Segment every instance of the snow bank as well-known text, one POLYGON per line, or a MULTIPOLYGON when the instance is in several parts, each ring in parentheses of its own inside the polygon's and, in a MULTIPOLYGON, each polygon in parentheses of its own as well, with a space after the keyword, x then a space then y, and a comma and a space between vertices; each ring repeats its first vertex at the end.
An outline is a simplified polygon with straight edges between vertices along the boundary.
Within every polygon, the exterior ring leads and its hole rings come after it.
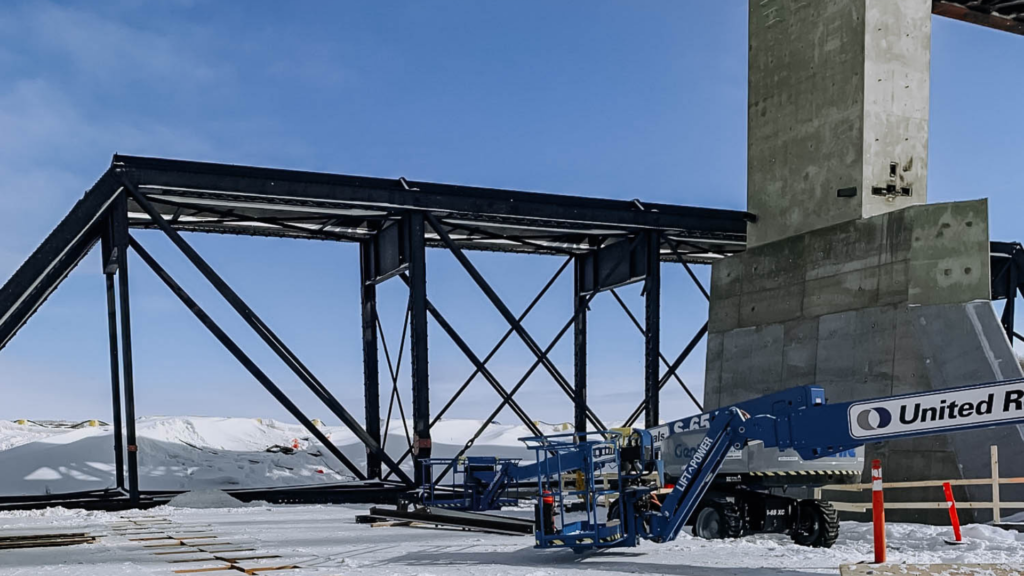
MULTIPOLYGON (((227 542, 251 541, 251 548, 267 554, 301 559, 302 574, 390 575, 405 576, 432 574, 476 576, 574 576, 589 571, 606 576, 645 574, 675 576, 811 576, 817 574, 838 575, 838 566, 872 560, 872 525, 844 522, 835 548, 813 549, 796 546, 785 535, 754 536, 733 540, 707 541, 684 534, 666 545, 643 541, 638 548, 583 555, 566 550, 540 551, 532 549, 533 539, 528 537, 416 528, 374 528, 354 522, 354 516, 365 513, 366 506, 290 506, 235 509, 189 509, 163 508, 137 513, 165 517, 178 526, 204 526, 227 542)), ((111 533, 100 545, 37 550, 9 551, 0 554, 0 576, 35 574, 106 576, 114 574, 167 574, 180 566, 139 551, 139 543, 111 533)), ((950 528, 905 524, 889 524, 890 562, 908 565, 959 562, 1019 566, 1024 564, 1024 543, 996 528, 983 527, 967 545, 955 547, 944 544, 941 538, 951 536, 950 528)), ((16 517, 0 511, 0 525, 16 531, 74 528, 100 532, 112 522, 122 522, 121 514, 42 517, 37 511, 16 517)))
POLYGON ((20 425, 10 421, 0 420, 0 451, 7 450, 25 444, 50 437, 67 433, 67 429, 57 429, 47 428, 33 424, 20 425))
MULTIPOLYGON (((148 417, 137 420, 141 487, 145 490, 196 490, 305 485, 353 480, 351 474, 301 426, 268 419, 202 417, 148 417)), ((0 495, 61 493, 109 488, 115 485, 112 429, 108 426, 77 429, 58 429, 0 421, 0 495)), ((518 438, 531 435, 525 426, 491 424, 469 453, 530 459, 533 453, 523 447, 518 438)), ((481 421, 468 420, 439 421, 433 431, 435 457, 454 456, 481 425, 481 421)), ((365 467, 366 450, 346 427, 322 427, 324 432, 356 466, 365 467)), ((397 459, 408 446, 401 421, 390 423, 387 451, 397 459)), ((411 462, 409 458, 402 466, 411 473, 411 462)), ((544 426, 554 432, 561 427, 544 426)))

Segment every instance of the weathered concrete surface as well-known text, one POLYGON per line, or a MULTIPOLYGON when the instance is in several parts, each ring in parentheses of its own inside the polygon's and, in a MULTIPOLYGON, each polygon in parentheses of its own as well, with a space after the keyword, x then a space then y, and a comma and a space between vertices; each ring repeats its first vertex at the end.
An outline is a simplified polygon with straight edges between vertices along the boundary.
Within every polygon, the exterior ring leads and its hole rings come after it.
POLYGON ((748 245, 755 246, 830 225, 925 203, 928 132, 931 0, 749 0, 748 129, 748 210, 758 215, 759 221, 748 228, 748 245), (871 190, 891 188, 894 193, 877 195, 871 190), (840 189, 854 195, 841 197, 840 189))
MULTIPOLYGON (((866 219, 844 222, 748 250, 713 265, 705 399, 707 407, 722 406, 794 386, 814 384, 824 387, 831 402, 924 391, 1023 376, 990 302, 987 202, 981 201, 916 206, 866 219)), ((933 478, 976 478, 988 476, 988 445, 998 444, 1005 455, 1021 453, 1024 443, 1016 427, 896 442, 869 447, 868 457, 884 457, 887 479, 894 481, 933 478)), ((893 514, 897 519, 942 522, 946 511, 898 512, 893 514)), ((906 490, 886 495, 893 500, 935 500, 935 492, 906 490)), ((1024 459, 1004 457, 1003 475, 1024 476, 1024 459)), ((986 489, 977 489, 970 496, 988 500, 986 489)))

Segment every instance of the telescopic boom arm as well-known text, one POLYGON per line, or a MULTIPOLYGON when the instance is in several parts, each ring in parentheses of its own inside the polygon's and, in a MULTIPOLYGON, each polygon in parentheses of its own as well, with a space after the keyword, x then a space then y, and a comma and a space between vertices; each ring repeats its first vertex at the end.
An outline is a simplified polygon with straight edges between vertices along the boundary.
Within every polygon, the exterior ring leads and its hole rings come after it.
POLYGON ((751 442, 762 442, 765 447, 796 450, 804 460, 811 460, 843 452, 868 443, 1024 423, 1024 380, 1014 380, 938 391, 827 405, 824 389, 813 386, 796 388, 702 415, 670 423, 650 431, 657 446, 669 434, 706 426, 708 432, 659 510, 647 512, 647 533, 640 535, 660 543, 673 540, 694 511, 731 449, 739 449, 751 442))

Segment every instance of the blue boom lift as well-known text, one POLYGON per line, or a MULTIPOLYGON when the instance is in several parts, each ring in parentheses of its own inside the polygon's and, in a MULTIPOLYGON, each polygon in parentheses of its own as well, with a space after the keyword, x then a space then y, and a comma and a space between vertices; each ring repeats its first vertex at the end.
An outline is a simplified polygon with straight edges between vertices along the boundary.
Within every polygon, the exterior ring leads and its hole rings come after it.
MULTIPOLYGON (((796 388, 646 430, 631 430, 628 435, 613 431, 535 437, 523 439, 536 453, 536 462, 523 464, 516 460, 476 458, 461 463, 462 485, 444 495, 431 493, 426 504, 441 505, 446 498, 463 502, 461 508, 480 511, 498 509, 509 502, 507 492, 519 482, 536 482, 538 491, 534 527, 537 548, 569 548, 575 551, 635 546, 643 539, 661 543, 673 541, 698 508, 730 450, 740 450, 751 443, 762 443, 764 448, 791 449, 808 461, 852 450, 868 443, 1024 423, 1024 379, 828 405, 823 388, 814 386, 796 388), (698 428, 708 430, 674 485, 668 492, 644 479, 661 470, 657 447, 670 435, 698 428), (599 499, 611 503, 606 512, 597 510, 599 499), (565 478, 574 474, 579 478, 566 487, 565 478)), ((796 501, 793 529, 807 545, 830 546, 835 539, 821 514, 825 511, 817 501, 796 501)), ((701 512, 714 508, 704 504, 701 512)))

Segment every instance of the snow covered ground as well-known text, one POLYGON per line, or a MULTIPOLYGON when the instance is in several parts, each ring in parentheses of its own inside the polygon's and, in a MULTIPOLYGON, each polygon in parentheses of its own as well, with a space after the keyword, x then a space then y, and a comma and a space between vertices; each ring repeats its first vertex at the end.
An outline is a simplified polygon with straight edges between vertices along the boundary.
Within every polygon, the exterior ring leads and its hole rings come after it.
MULTIPOLYGON (((648 543, 634 549, 579 556, 567 550, 535 551, 530 537, 504 536, 452 530, 401 527, 377 528, 355 524, 354 515, 365 512, 364 507, 277 507, 259 506, 227 509, 182 509, 165 507, 138 513, 103 513, 59 510, 0 514, 0 532, 85 529, 103 536, 98 543, 68 548, 5 551, 0 554, 0 576, 47 574, 86 576, 133 574, 170 574, 190 563, 170 563, 169 559, 188 559, 194 555, 155 555, 166 548, 145 548, 153 542, 133 542, 112 530, 129 517, 160 517, 173 523, 159 527, 162 532, 197 530, 216 535, 218 539, 252 551, 238 554, 279 556, 303 568, 284 573, 302 575, 364 574, 385 575, 438 574, 551 576, 592 571, 607 574, 654 574, 700 576, 796 576, 809 573, 837 574, 839 565, 871 560, 871 525, 844 522, 838 544, 830 551, 796 547, 784 536, 759 536, 730 541, 705 542, 684 534, 675 542, 661 545, 648 543)), ((944 543, 948 528, 898 524, 889 528, 890 560, 897 563, 989 563, 1024 565, 1024 536, 984 525, 964 528, 970 543, 955 548, 944 543)))
MULTIPOLYGON (((303 485, 352 479, 348 471, 300 426, 266 419, 195 417, 148 417, 139 419, 137 425, 141 485, 144 490, 176 490, 303 485), (300 449, 291 454, 267 452, 271 446, 292 447, 297 440, 300 449)), ((101 489, 114 486, 113 435, 110 426, 75 429, 59 429, 0 421, 0 495, 23 495, 70 492, 101 489)), ((509 457, 530 457, 532 453, 524 449, 518 438, 531 435, 524 426, 491 424, 469 453, 509 457)), ((481 424, 473 420, 440 421, 433 430, 436 457, 453 456, 481 424)), ((365 450, 352 433, 343 427, 324 427, 324 431, 348 458, 360 466, 365 466, 365 450)), ((396 459, 407 447, 402 422, 391 422, 387 449, 396 459)), ((408 459, 404 468, 412 470, 408 459)))
MULTIPOLYGON (((184 508, 168 506, 142 512, 108 513, 61 510, 0 513, 0 534, 46 531, 88 531, 103 537, 95 544, 66 548, 3 551, 0 555, 0 576, 39 574, 109 575, 116 574, 171 574, 175 570, 204 565, 213 555, 185 546, 186 555, 164 555, 118 530, 130 517, 141 523, 157 516, 161 533, 208 533, 247 551, 240 555, 276 556, 303 567, 291 574, 388 574, 553 575, 592 571, 614 574, 659 574, 701 576, 793 576, 806 573, 836 574, 839 565, 872 559, 871 526, 844 522, 839 542, 831 551, 796 547, 784 536, 756 536, 734 541, 707 542, 684 535, 677 542, 579 557, 568 551, 534 551, 531 538, 425 528, 376 528, 355 524, 354 517, 367 507, 327 507, 235 506, 226 494, 195 492, 176 499, 184 508), (169 561, 195 558, 198 564, 169 561)), ((142 488, 204 490, 215 488, 293 485, 346 480, 345 471, 299 426, 274 421, 238 418, 151 417, 138 420, 142 488), (292 454, 266 451, 273 446, 291 446, 297 441, 300 448, 292 454)), ((0 494, 42 494, 102 488, 114 485, 111 428, 57 429, 0 421, 0 494)), ((967 546, 949 547, 942 540, 950 536, 948 528, 897 524, 889 525, 890 560, 920 564, 948 562, 1024 564, 1024 536, 987 526, 966 526, 967 546)), ((517 439, 530 434, 521 426, 491 425, 470 453, 529 458, 530 454, 517 439)), ((452 455, 479 426, 479 421, 455 420, 438 423, 434 430, 435 454, 452 455)), ((328 427, 324 429, 355 463, 364 463, 363 446, 344 428, 328 427)), ((398 457, 406 446, 401 422, 393 422, 387 450, 398 457)))

